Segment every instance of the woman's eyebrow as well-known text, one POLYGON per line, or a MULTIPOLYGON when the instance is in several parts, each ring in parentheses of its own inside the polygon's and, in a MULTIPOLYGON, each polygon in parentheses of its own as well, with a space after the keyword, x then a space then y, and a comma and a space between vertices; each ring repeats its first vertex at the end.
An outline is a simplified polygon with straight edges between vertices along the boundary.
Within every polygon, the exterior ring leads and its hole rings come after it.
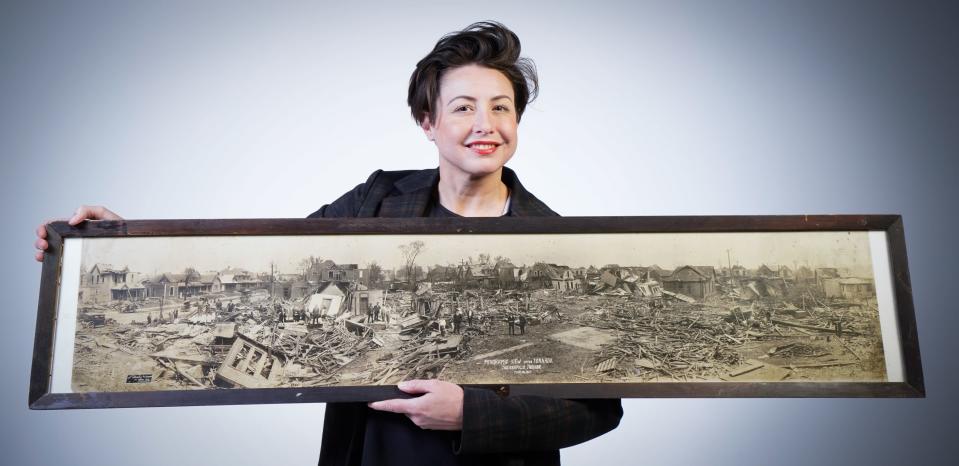
MULTIPOLYGON (((462 95, 451 98, 448 102, 447 105, 451 104, 458 99, 464 99, 473 102, 477 100, 475 97, 465 95, 462 95)), ((499 95, 489 99, 494 100, 506 99, 512 101, 512 98, 507 95, 499 95)))

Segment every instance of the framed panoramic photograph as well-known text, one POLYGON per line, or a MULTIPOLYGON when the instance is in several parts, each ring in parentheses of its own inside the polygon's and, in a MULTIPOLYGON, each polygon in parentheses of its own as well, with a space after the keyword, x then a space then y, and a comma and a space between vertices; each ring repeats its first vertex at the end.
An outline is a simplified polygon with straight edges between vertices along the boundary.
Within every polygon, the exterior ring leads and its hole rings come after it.
POLYGON ((895 215, 831 216, 621 217, 410 219, 295 219, 94 221, 72 227, 60 221, 47 225, 50 246, 43 265, 29 404, 34 409, 354 401, 367 401, 406 396, 394 386, 401 380, 432 378, 494 390, 502 396, 525 394, 582 398, 661 397, 923 397, 924 389, 902 221, 895 215))

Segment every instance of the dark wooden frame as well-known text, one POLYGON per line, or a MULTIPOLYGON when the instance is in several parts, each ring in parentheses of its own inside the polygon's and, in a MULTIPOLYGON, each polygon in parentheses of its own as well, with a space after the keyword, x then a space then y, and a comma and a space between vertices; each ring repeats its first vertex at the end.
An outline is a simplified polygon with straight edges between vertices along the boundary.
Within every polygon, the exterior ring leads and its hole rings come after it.
POLYGON ((47 225, 49 247, 43 263, 28 406, 32 409, 88 408, 367 401, 407 396, 394 386, 187 390, 144 392, 50 393, 53 347, 64 239, 78 237, 212 236, 231 235, 331 235, 424 234, 514 234, 737 232, 836 231, 886 231, 904 370, 904 382, 690 382, 482 385, 502 395, 536 394, 567 398, 653 397, 669 398, 690 397, 924 397, 925 393, 902 219, 899 215, 799 215, 791 216, 583 217, 548 218, 382 219, 306 219, 146 220, 85 222, 74 228, 62 221, 47 225))

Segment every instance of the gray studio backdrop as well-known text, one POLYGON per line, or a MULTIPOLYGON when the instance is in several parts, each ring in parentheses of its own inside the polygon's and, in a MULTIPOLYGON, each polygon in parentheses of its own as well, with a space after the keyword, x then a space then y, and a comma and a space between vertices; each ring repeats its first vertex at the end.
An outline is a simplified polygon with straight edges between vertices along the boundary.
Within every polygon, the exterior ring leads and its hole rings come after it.
POLYGON ((130 218, 302 217, 365 179, 372 170, 435 167, 436 152, 409 118, 404 96, 411 68, 442 34, 482 19, 498 19, 517 31, 542 75, 542 95, 522 120, 520 149, 511 163, 529 189, 564 215, 900 213, 904 216, 928 395, 925 400, 627 400, 621 427, 606 436, 563 451, 564 464, 789 464, 946 464, 955 456, 956 326, 956 169, 959 62, 956 2, 555 2, 539 5, 516 2, 308 2, 7 2, 0 4, 0 144, 3 202, 2 359, 2 463, 11 465, 314 464, 319 447, 324 405, 291 405, 30 412, 26 404, 40 268, 30 254, 34 227, 45 218, 67 215, 81 203, 102 203, 130 218))

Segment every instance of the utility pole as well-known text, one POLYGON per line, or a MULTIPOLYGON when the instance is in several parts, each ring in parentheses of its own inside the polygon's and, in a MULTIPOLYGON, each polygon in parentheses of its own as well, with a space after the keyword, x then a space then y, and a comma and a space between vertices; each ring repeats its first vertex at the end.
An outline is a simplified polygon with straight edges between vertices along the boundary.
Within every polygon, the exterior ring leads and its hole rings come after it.
POLYGON ((727 260, 728 268, 730 276, 730 282, 731 286, 734 283, 738 282, 738 280, 734 281, 734 275, 733 271, 731 267, 731 262, 730 249, 726 249, 727 255, 727 260))
POLYGON ((274 292, 275 287, 274 270, 274 264, 272 261, 270 265, 271 266, 270 273, 270 292, 271 300, 276 298, 275 297, 274 292))

